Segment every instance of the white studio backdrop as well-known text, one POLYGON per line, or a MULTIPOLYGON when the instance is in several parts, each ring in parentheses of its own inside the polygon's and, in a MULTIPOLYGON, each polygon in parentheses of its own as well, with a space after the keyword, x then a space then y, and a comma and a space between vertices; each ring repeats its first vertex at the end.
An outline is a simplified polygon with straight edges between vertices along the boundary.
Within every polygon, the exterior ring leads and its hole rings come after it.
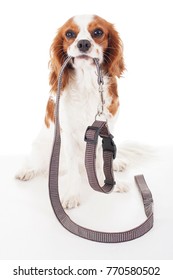
POLYGON ((1 137, 0 154, 23 154, 27 153, 33 140, 41 128, 44 118, 44 114, 49 91, 48 75, 49 48, 58 28, 69 18, 77 14, 97 14, 115 24, 124 44, 124 53, 127 70, 119 81, 119 92, 121 105, 115 133, 119 140, 133 140, 154 145, 167 145, 172 144, 173 138, 171 129, 173 117, 172 101, 173 89, 172 67, 173 63, 173 51, 172 28, 173 24, 172 11, 172 1, 166 0, 160 1, 152 0, 132 0, 82 1, 30 0, 26 1, 18 0, 7 0, 0 2, 0 100, 0 117, 1 137))

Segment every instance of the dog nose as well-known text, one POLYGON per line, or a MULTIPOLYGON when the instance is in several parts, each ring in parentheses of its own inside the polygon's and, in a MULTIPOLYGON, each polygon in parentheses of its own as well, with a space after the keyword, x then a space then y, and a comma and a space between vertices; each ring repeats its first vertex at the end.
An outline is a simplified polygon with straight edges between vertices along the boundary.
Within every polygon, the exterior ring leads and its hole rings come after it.
POLYGON ((88 51, 91 46, 91 44, 89 40, 80 40, 77 44, 78 49, 82 52, 84 52, 88 51))

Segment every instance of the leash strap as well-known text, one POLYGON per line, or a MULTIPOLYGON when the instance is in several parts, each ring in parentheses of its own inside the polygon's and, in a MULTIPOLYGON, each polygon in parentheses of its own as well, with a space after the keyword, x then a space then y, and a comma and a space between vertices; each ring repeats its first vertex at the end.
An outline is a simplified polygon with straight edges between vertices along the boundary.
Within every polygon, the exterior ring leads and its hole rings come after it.
MULTIPOLYGON (((59 105, 61 85, 63 72, 68 63, 72 59, 69 56, 64 63, 60 71, 58 83, 58 91, 56 99, 55 120, 55 132, 49 171, 49 194, 52 207, 57 218, 62 225, 69 231, 77 236, 94 241, 108 243, 115 243, 127 241, 140 237, 150 230, 153 226, 153 217, 152 204, 153 202, 152 195, 142 175, 135 176, 135 180, 142 196, 145 212, 147 217, 146 221, 137 227, 125 232, 102 232, 89 229, 81 226, 72 221, 63 208, 59 196, 59 161, 61 141, 59 117, 59 105)), ((116 153, 116 149, 113 142, 112 137, 108 130, 105 122, 95 121, 93 125, 86 130, 85 138, 87 145, 85 163, 90 185, 96 190, 106 193, 110 192, 115 184, 112 169, 112 161, 116 153), (96 149, 98 136, 103 137, 103 155, 104 163, 105 185, 100 187, 96 176, 95 163, 96 149), (90 165, 93 167, 92 172, 90 165)))

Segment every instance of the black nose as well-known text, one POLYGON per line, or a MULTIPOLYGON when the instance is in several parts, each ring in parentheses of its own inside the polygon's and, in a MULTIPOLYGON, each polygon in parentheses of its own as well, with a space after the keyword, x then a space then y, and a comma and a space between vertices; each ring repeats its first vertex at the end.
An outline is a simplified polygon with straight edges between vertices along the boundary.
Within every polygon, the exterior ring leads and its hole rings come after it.
POLYGON ((91 44, 89 40, 80 40, 77 44, 78 49, 82 52, 84 52, 88 51, 91 46, 91 44))

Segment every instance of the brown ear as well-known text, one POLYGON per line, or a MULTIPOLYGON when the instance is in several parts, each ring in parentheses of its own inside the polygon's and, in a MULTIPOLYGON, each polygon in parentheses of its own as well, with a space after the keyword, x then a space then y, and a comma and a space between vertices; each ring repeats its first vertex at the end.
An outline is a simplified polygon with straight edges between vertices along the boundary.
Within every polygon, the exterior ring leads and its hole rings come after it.
POLYGON ((117 31, 114 29, 113 25, 110 25, 109 27, 108 42, 108 46, 104 52, 104 67, 106 71, 107 72, 111 75, 109 76, 115 76, 120 77, 123 72, 125 69, 124 61, 123 56, 123 49, 122 42, 117 31))
MULTIPOLYGON (((51 46, 50 51, 50 57, 49 66, 50 70, 49 83, 51 87, 51 91, 55 92, 57 91, 58 77, 60 69, 67 56, 67 54, 64 50, 63 45, 63 38, 61 34, 61 30, 59 30, 51 46)), ((62 89, 64 88, 69 78, 68 69, 66 68, 63 76, 62 83, 62 89)))

